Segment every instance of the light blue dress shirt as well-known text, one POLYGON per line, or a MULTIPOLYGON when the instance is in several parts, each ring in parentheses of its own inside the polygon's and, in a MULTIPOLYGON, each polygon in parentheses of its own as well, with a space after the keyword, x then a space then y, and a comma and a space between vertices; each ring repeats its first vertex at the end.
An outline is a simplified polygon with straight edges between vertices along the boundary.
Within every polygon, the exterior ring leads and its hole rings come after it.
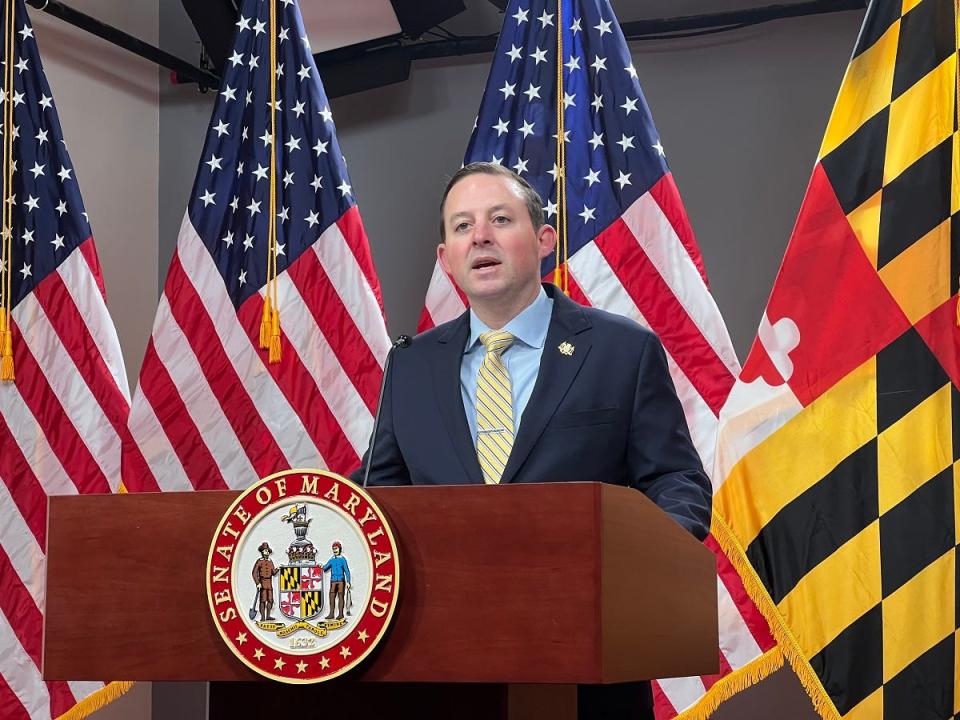
MULTIPOLYGON (((515 340, 502 356, 511 378, 514 427, 514 437, 519 429, 523 412, 530 398, 538 375, 544 344, 552 313, 553 301, 541 287, 538 295, 532 303, 501 329, 514 335, 515 340)), ((478 373, 486 351, 479 339, 480 334, 492 330, 470 309, 470 333, 467 340, 461 364, 460 383, 463 405, 473 441, 476 446, 477 433, 476 408, 475 403, 478 373)))

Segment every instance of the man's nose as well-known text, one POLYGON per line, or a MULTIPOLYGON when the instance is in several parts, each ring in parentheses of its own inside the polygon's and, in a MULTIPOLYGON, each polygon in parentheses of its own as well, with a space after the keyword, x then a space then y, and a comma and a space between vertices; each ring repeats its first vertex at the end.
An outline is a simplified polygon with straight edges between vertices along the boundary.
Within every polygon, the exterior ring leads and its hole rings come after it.
POLYGON ((472 238, 475 245, 476 244, 486 244, 492 241, 492 225, 483 219, 475 224, 472 238))

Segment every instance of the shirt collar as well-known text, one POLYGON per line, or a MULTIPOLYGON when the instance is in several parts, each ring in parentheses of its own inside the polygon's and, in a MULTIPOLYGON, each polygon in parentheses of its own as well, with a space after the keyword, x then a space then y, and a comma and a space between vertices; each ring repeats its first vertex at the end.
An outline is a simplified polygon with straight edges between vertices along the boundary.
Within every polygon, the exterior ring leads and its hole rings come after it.
MULTIPOLYGON (((504 326, 503 330, 512 334, 517 340, 532 348, 543 348, 548 329, 552 312, 553 300, 549 297, 541 286, 538 294, 534 301, 504 326)), ((464 350, 465 354, 475 347, 479 342, 479 336, 483 333, 492 330, 470 308, 470 333, 464 350)))

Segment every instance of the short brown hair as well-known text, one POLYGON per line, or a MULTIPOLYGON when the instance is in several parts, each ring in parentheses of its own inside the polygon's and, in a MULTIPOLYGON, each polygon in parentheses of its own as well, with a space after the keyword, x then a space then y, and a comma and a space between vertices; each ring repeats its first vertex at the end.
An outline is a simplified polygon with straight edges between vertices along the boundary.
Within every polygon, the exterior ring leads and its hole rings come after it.
POLYGON ((445 224, 443 216, 443 211, 448 194, 459 181, 468 176, 478 174, 484 174, 503 177, 515 183, 526 206, 534 230, 538 230, 546 223, 541 199, 538 192, 524 179, 520 175, 497 163, 487 162, 474 162, 463 167, 452 176, 448 182, 442 196, 440 209, 441 213, 440 224, 440 230, 441 240, 445 242, 445 224))

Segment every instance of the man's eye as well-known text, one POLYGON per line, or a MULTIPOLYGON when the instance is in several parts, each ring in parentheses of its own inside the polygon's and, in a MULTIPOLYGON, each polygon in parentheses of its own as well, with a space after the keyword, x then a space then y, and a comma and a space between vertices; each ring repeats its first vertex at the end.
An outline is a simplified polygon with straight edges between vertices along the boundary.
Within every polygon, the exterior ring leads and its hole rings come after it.
POLYGON ((461 232, 467 229, 469 225, 465 222, 463 222, 456 225, 455 230, 457 232, 461 232))
POLYGON ((507 217, 501 215, 494 218, 494 222, 497 224, 504 224, 509 222, 511 220, 507 217))

